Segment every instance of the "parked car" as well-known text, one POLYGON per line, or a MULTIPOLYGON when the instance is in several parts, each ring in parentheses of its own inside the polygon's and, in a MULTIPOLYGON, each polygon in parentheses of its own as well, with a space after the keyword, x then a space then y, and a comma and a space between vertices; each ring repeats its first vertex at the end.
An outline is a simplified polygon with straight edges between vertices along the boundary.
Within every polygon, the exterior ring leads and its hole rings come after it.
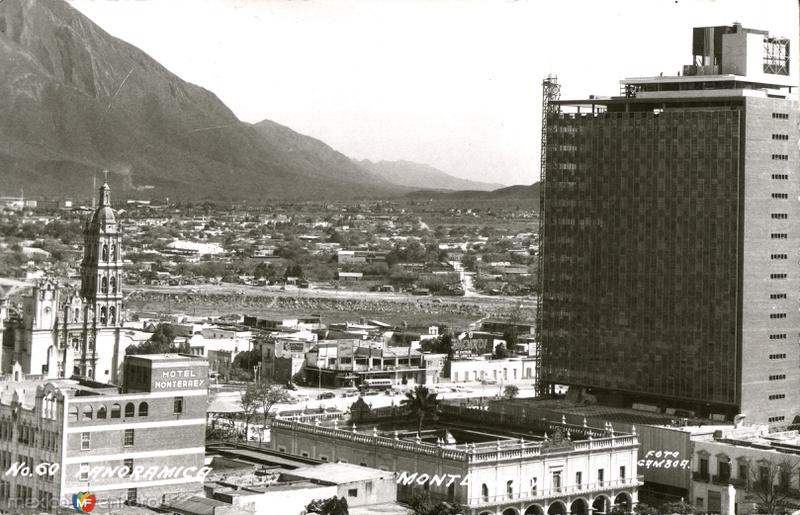
POLYGON ((336 397, 336 394, 333 392, 326 392, 319 394, 317 398, 320 399, 331 399, 336 397))
POLYGON ((296 385, 290 382, 288 384, 287 382, 286 389, 288 390, 297 391, 298 389, 296 385))

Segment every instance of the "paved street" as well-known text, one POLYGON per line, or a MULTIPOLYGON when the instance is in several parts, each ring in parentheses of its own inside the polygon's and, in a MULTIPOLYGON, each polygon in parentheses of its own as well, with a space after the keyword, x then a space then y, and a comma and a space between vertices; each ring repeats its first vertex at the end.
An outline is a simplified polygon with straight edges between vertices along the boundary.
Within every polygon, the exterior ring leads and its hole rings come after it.
MULTIPOLYGON (((346 397, 341 396, 349 389, 345 388, 332 389, 328 388, 304 387, 300 386, 298 390, 289 392, 292 396, 307 399, 292 404, 286 403, 277 404, 270 409, 271 413, 300 410, 305 408, 334 407, 344 411, 348 409, 357 400, 357 395, 346 397), (334 392, 337 397, 328 399, 318 399, 319 394, 334 392)), ((459 388, 465 388, 461 391, 451 391, 456 383, 438 383, 435 387, 439 390, 438 398, 446 400, 483 397, 493 397, 501 393, 505 385, 485 385, 474 383, 457 383, 459 388)), ((387 395, 381 391, 365 396, 365 400, 374 407, 382 407, 400 403, 403 398, 402 394, 387 395)), ((214 399, 228 401, 238 404, 241 398, 241 391, 223 389, 214 394, 214 399)), ((516 384, 520 389, 518 398, 533 397, 535 393, 534 386, 529 382, 516 384)))

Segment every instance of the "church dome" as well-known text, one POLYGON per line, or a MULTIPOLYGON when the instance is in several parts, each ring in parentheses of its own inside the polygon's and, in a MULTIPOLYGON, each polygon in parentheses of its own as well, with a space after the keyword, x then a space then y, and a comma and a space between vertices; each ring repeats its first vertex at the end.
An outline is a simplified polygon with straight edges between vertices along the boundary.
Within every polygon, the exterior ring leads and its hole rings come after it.
POLYGON ((116 220, 114 211, 111 207, 107 206, 101 206, 96 210, 94 215, 92 219, 92 224, 112 224, 116 223, 116 220))

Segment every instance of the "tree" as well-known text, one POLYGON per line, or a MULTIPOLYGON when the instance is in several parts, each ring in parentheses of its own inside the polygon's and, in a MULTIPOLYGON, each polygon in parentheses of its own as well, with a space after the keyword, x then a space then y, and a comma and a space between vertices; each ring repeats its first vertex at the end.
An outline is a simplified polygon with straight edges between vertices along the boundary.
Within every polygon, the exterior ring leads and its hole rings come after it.
MULTIPOLYGON (((684 514, 693 514, 699 511, 696 507, 681 498, 681 500, 664 503, 657 510, 651 508, 652 511, 648 512, 642 511, 637 511, 637 513, 657 513, 684 514)), ((640 508, 637 504, 636 510, 641 510, 644 508, 640 508)), ((615 505, 614 509, 618 508, 615 505)))
POLYGON ((249 371, 242 368, 235 367, 231 367, 228 372, 228 381, 235 381, 244 382, 253 380, 252 371, 249 371))
POLYGON ((439 402, 437 398, 437 394, 429 391, 427 387, 418 384, 412 392, 406 392, 406 398, 401 401, 401 405, 405 407, 408 412, 418 420, 418 435, 421 435, 423 421, 428 418, 434 421, 438 419, 439 402))
POLYGON ((506 347, 504 343, 501 343, 494 347, 493 354, 493 359, 503 359, 507 357, 508 353, 506 347))
POLYGON ((445 333, 437 338, 421 342, 421 350, 424 352, 447 354, 449 359, 453 357, 453 350, 452 337, 449 333, 445 333))
POLYGON ((636 504, 634 508, 634 513, 644 515, 659 513, 662 512, 658 509, 641 502, 636 504))
POLYGON ((503 339, 505 340, 507 348, 514 348, 516 345, 518 340, 517 335, 517 331, 515 325, 503 331, 503 339))
POLYGON ((505 386, 503 394, 506 398, 511 399, 515 398, 519 393, 519 387, 515 385, 508 385, 506 386, 505 386))
POLYGON ((466 513, 467 509, 457 502, 450 502, 442 501, 438 503, 434 503, 427 492, 413 494, 408 503, 415 515, 460 515, 466 513))
POLYGON ((181 353, 190 353, 190 347, 188 342, 184 341, 178 345, 174 344, 175 334, 170 324, 159 324, 151 337, 146 341, 136 345, 132 345, 126 348, 126 355, 159 354, 180 352, 181 353))
POLYGON ((256 266, 253 272, 254 277, 259 278, 266 278, 269 273, 269 268, 270 268, 268 264, 264 262, 259 262, 256 266))
POLYGON ((320 499, 311 501, 305 508, 305 511, 310 514, 312 513, 322 515, 349 515, 349 510, 347 501, 344 497, 338 498, 335 496, 327 499, 320 499))
POLYGON ((262 406, 259 394, 260 385, 255 383, 250 383, 241 397, 241 405, 245 422, 245 440, 248 440, 250 422, 260 407, 262 406))
POLYGON ((285 272, 285 278, 294 277, 303 278, 303 271, 301 266, 297 262, 292 262, 287 268, 285 272))
POLYGON ((247 377, 252 378, 255 369, 261 361, 261 353, 256 349, 248 351, 243 351, 236 354, 233 361, 233 367, 247 372, 247 377))
POLYGON ((463 256, 462 260, 462 264, 465 269, 473 272, 477 271, 477 259, 476 254, 468 253, 463 256))
POLYGON ((259 382, 256 392, 257 399, 260 404, 263 411, 264 420, 263 427, 266 428, 269 411, 274 404, 288 401, 291 397, 287 390, 283 387, 275 386, 269 386, 259 382))
POLYGON ((751 464, 746 492, 746 499, 756 503, 760 513, 780 513, 796 510, 796 504, 792 502, 793 497, 790 490, 791 479, 800 466, 800 460, 786 456, 781 458, 761 459, 751 464))

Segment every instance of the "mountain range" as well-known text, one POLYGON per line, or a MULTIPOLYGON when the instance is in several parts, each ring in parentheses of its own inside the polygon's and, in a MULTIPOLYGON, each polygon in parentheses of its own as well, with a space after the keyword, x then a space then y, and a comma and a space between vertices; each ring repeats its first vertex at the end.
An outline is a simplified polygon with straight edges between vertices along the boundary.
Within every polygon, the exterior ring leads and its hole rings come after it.
POLYGON ((2 193, 8 194, 24 188, 26 196, 53 195, 89 195, 93 177, 109 169, 109 185, 124 196, 166 196, 189 199, 337 199, 398 196, 419 188, 449 190, 460 189, 485 190, 500 186, 458 179, 426 165, 404 161, 390 162, 355 161, 322 142, 267 119, 254 125, 242 121, 210 91, 180 79, 138 48, 110 35, 63 0, 0 0, 0 168, 2 193))
POLYGON ((401 186, 418 189, 447 190, 468 190, 489 191, 504 187, 504 185, 496 183, 486 183, 457 178, 429 165, 402 160, 396 161, 383 161, 373 162, 369 160, 355 161, 360 166, 372 172, 379 177, 391 183, 401 186))
POLYGON ((512 201, 517 200, 526 202, 530 202, 534 210, 539 208, 540 189, 541 183, 537 182, 531 185, 518 185, 506 187, 490 191, 460 191, 454 192, 432 191, 419 190, 408 193, 405 197, 419 199, 432 199, 455 200, 512 201))

